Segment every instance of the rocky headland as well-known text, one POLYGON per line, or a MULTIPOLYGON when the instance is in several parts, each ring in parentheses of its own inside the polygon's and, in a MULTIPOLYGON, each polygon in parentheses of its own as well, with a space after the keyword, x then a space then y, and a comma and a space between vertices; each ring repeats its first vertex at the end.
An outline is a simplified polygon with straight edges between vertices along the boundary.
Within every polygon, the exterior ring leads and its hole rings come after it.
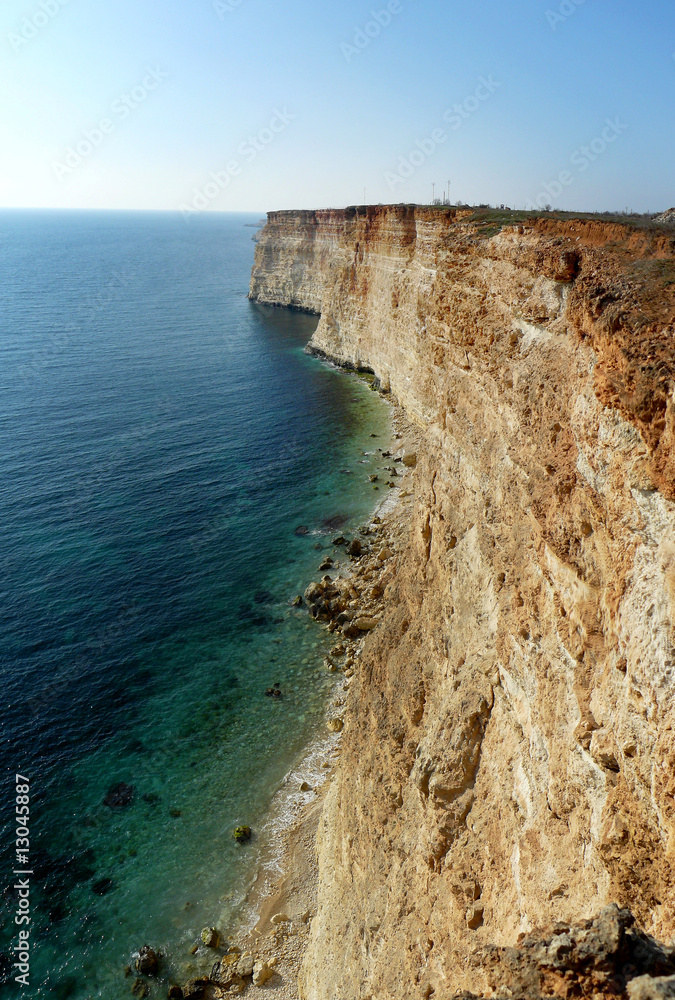
POLYGON ((675 995, 675 675, 673 628, 675 612, 675 241, 672 226, 526 216, 501 221, 466 210, 382 207, 271 214, 257 246, 250 298, 321 314, 310 349, 342 365, 372 372, 420 430, 411 525, 385 586, 382 620, 369 633, 346 699, 342 753, 324 802, 318 833, 319 888, 299 982, 303 998, 444 998, 458 995, 667 997, 675 995))

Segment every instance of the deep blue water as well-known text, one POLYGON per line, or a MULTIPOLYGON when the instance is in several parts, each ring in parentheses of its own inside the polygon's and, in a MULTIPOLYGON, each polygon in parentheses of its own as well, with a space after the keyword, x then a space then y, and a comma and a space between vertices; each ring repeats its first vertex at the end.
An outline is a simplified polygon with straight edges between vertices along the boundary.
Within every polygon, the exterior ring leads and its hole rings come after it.
MULTIPOLYGON (((5 885, 11 885, 14 837, 10 807, 16 770, 31 778, 32 945, 30 996, 127 997, 131 983, 122 974, 134 950, 146 941, 166 952, 165 977, 179 981, 211 963, 213 956, 188 954, 202 926, 216 924, 225 932, 236 918, 256 863, 256 842, 242 851, 230 837, 238 822, 258 826, 288 769, 322 726, 330 679, 320 665, 330 637, 290 602, 310 581, 335 532, 353 532, 377 500, 368 481, 389 433, 387 406, 358 379, 338 372, 302 352, 317 320, 300 314, 258 307, 245 299, 253 256, 251 215, 206 215, 185 223, 179 215, 118 213, 0 212, 0 640, 2 805, 5 885), (132 802, 119 810, 103 804, 109 788, 121 781, 134 787, 132 802), (263 691, 279 683, 285 697, 271 701, 263 691), (293 530, 302 523, 311 531, 300 538, 293 530)), ((5 955, 15 939, 15 897, 5 892, 0 947, 5 955)), ((167 995, 164 979, 155 994, 167 995)))

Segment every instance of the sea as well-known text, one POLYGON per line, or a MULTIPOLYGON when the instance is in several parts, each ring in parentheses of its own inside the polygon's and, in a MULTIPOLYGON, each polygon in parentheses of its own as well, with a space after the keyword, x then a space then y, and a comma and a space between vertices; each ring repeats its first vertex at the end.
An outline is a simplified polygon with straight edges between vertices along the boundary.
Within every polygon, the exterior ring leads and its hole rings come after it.
POLYGON ((386 464, 381 455, 391 435, 390 406, 363 380, 303 352, 318 318, 293 311, 260 306, 246 299, 260 214, 202 214, 188 222, 175 213, 24 211, 0 211, 0 645, 3 901, 1 913, 0 974, 2 993, 33 998, 128 998, 134 979, 124 972, 144 943, 162 952, 161 978, 150 984, 150 997, 166 997, 167 985, 208 972, 216 956, 203 947, 192 955, 203 927, 217 927, 225 940, 246 916, 247 894, 285 812, 278 802, 309 752, 327 738, 325 716, 335 678, 322 664, 334 638, 292 602, 318 573, 336 535, 353 536, 383 497, 368 479, 386 464), (15 982, 21 930, 29 929, 29 987, 15 982), (16 783, 30 804, 17 856, 16 783), (239 824, 252 827, 252 840, 239 845, 231 835, 239 824), (264 694, 276 685, 282 697, 264 694))

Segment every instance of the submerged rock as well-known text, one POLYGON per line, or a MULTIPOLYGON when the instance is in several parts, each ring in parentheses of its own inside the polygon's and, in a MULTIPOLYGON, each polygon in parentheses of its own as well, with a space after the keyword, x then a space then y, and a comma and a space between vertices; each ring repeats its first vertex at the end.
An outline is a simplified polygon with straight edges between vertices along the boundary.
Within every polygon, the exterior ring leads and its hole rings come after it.
POLYGON ((92 884, 92 891, 96 894, 102 896, 108 893, 114 886, 113 878, 105 877, 92 884))
POLYGON ((137 997, 144 998, 150 994, 148 983, 139 977, 134 982, 131 988, 131 994, 137 997))
POLYGON ((301 525, 295 528, 294 533, 296 536, 301 537, 308 535, 310 530, 308 526, 305 525, 301 525))
POLYGON ((292 606, 295 607, 299 607, 303 605, 303 598, 301 595, 297 595, 292 602, 292 606))
POLYGON ((345 515, 339 514, 326 519, 322 522, 322 526, 324 529, 333 530, 341 528, 345 523, 346 525, 348 519, 345 515))
POLYGON ((252 831, 250 827, 246 825, 240 825, 235 828, 233 832, 233 837, 237 843, 243 843, 249 841, 252 836, 252 831))
POLYGON ((134 786, 120 782, 109 787, 107 794, 103 800, 103 804, 114 810, 128 807, 133 800, 135 792, 134 786))

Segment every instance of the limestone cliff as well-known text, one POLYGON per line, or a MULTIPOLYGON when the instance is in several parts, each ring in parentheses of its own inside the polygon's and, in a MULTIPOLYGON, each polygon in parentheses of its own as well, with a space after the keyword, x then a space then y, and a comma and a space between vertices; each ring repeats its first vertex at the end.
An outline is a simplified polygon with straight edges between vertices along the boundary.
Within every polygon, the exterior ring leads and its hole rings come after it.
MULTIPOLYGON (((348 699, 342 761, 327 798, 319 835, 320 891, 301 983, 306 999, 449 997, 462 990, 489 995, 514 981, 501 957, 531 933, 594 918, 610 902, 629 908, 645 932, 665 942, 675 941, 675 403, 675 242, 673 234, 587 220, 524 219, 512 225, 480 224, 467 213, 400 206, 338 211, 271 213, 257 248, 250 297, 321 313, 311 348, 333 359, 373 371, 421 429, 415 519, 388 590, 385 621, 368 637, 348 699)), ((576 994, 563 974, 544 990, 566 996, 576 994)), ((611 986, 620 994, 631 972, 611 986)))

